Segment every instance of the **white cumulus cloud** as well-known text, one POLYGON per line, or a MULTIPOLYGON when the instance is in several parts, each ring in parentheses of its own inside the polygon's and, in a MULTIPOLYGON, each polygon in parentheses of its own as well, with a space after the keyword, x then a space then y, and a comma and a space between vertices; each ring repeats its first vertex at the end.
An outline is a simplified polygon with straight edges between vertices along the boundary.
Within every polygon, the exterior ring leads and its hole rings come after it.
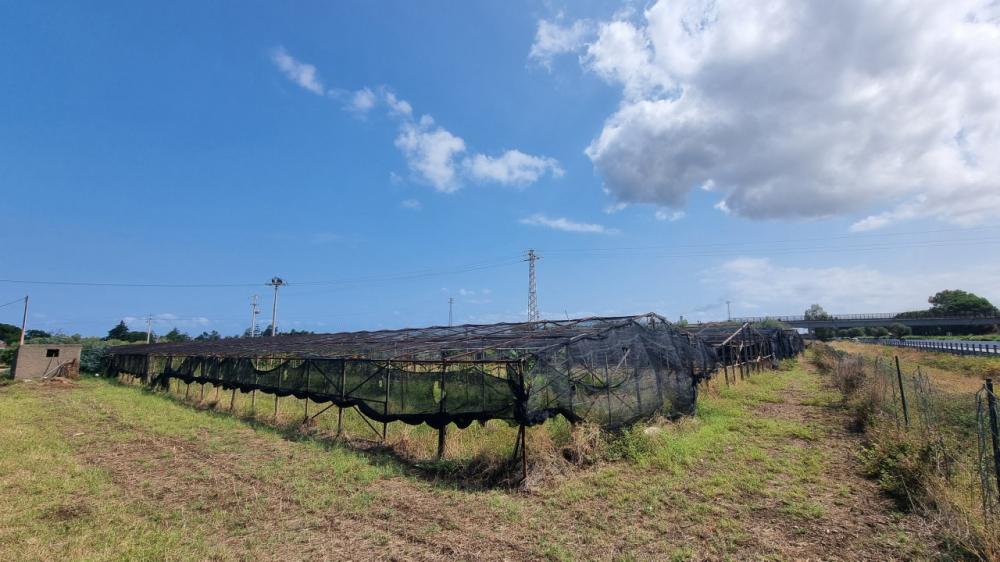
MULTIPOLYGON (((622 89, 621 103, 585 151, 614 197, 620 201, 683 209, 690 191, 707 185, 720 196, 719 210, 754 219, 860 216, 854 230, 867 230, 910 219, 931 217, 958 224, 975 224, 1000 217, 1000 10, 994 0, 842 0, 834 2, 707 0, 659 0, 637 16, 619 16, 597 25, 597 33, 577 48, 584 68, 622 89)), ((540 22, 538 37, 549 37, 549 22, 540 22)))
POLYGON ((395 143, 406 159, 409 167, 416 176, 439 191, 447 193, 453 192, 461 187, 458 181, 455 156, 465 151, 465 142, 445 129, 434 124, 433 120, 425 116, 420 122, 407 122, 403 124, 397 137, 395 143))
POLYGON ((551 218, 543 214, 538 213, 522 219, 519 222, 526 225, 539 226, 566 232, 579 233, 616 234, 620 231, 600 224, 575 222, 566 218, 551 218))

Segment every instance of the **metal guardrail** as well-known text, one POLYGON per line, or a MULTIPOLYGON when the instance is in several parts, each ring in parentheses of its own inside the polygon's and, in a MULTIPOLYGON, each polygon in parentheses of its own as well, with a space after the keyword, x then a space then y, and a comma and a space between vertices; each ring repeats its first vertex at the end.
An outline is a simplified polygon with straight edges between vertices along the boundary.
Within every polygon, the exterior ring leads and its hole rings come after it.
POLYGON ((918 349, 928 351, 950 353, 956 355, 983 356, 1000 357, 1000 343, 991 344, 980 342, 975 342, 956 340, 908 340, 881 338, 859 338, 858 341, 869 344, 918 349))
POLYGON ((908 313, 864 313, 862 314, 830 314, 823 318, 807 318, 803 315, 746 317, 732 318, 731 322, 750 323, 762 322, 768 320, 785 322, 824 321, 853 320, 941 320, 994 319, 1000 324, 1000 317, 988 315, 975 314, 940 316, 901 316, 908 313))

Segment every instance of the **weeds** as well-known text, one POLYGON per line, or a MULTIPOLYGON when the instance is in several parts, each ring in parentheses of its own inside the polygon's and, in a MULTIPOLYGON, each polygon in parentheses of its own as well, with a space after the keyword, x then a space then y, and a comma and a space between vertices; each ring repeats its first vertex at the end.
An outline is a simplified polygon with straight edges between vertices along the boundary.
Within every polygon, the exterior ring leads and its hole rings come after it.
MULTIPOLYGON (((865 433, 866 444, 860 454, 866 474, 877 481, 884 492, 895 501, 899 509, 917 511, 932 523, 942 544, 951 552, 961 557, 992 559, 1000 553, 1000 537, 995 526, 987 525, 983 518, 972 472, 976 447, 975 413, 970 411, 971 398, 960 392, 949 392, 920 372, 902 374, 883 356, 852 355, 823 344, 812 346, 812 361, 829 382, 844 394, 844 407, 849 411, 852 428, 865 433), (907 396, 909 408, 905 413, 901 407, 903 391, 907 396)), ((920 357, 922 364, 959 364, 969 367, 978 358, 923 354, 934 358, 920 357)))

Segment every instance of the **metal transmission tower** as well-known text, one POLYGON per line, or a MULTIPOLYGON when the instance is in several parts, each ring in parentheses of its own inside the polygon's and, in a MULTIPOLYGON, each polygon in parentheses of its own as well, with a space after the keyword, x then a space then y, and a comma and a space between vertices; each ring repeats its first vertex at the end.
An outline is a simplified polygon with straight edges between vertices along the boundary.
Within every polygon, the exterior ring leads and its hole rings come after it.
POLYGON ((449 297, 449 316, 448 327, 453 326, 453 307, 454 299, 453 297, 449 297))
POLYGON ((537 322, 539 319, 539 315, 537 303, 536 284, 536 272, 535 263, 540 257, 535 253, 533 249, 529 249, 525 261, 529 262, 529 279, 528 318, 528 322, 537 322))
POLYGON ((257 321, 257 317, 260 312, 258 304, 258 295, 254 294, 251 296, 252 304, 252 312, 250 329, 249 333, 249 337, 258 337, 257 321))
POLYGON ((287 285, 285 281, 278 277, 273 277, 268 284, 274 287, 274 297, 272 309, 271 336, 275 336, 277 333, 277 323, 276 314, 278 302, 278 291, 280 286, 287 285))

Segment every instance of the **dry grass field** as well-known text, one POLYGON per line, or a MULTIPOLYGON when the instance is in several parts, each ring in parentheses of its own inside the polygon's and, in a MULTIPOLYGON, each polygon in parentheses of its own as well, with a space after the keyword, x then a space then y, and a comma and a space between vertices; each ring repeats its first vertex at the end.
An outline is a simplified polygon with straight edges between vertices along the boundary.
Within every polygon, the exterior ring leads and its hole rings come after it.
POLYGON ((861 472, 858 436, 847 431, 838 393, 826 387, 804 360, 721 389, 716 381, 702 391, 697 416, 598 439, 558 422, 529 429, 531 474, 526 488, 489 484, 472 476, 509 455, 515 429, 493 424, 449 431, 448 460, 432 461, 436 432, 427 428, 390 425, 387 445, 349 415, 344 440, 334 434, 335 408, 302 429, 302 401, 282 398, 278 420, 273 420, 273 400, 258 395, 254 417, 246 395, 238 395, 230 415, 228 395, 207 389, 204 403, 197 387, 155 392, 92 376, 73 383, 19 383, 0 387, 0 560, 119 559, 602 560, 891 560, 935 558, 939 553, 917 516, 900 513, 861 472))

